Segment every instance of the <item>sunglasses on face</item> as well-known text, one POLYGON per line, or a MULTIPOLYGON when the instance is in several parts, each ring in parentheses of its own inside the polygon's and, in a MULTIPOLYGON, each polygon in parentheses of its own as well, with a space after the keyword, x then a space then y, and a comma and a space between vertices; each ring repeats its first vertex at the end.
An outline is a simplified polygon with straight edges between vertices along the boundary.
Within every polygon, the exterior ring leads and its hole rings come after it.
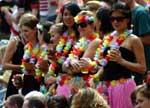
POLYGON ((128 18, 124 16, 112 17, 114 16, 110 17, 111 22, 118 21, 116 22, 121 22, 126 18, 128 18))
POLYGON ((83 28, 87 27, 87 23, 83 22, 81 23, 80 24, 79 22, 78 27, 81 26, 79 27, 83 28))

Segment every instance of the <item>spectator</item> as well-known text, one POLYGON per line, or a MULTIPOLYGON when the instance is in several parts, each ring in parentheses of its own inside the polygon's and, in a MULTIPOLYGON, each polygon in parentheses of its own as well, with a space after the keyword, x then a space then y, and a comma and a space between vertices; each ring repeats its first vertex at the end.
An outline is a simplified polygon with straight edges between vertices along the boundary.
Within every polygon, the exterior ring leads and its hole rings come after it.
POLYGON ((35 98, 31 98, 33 99, 25 100, 24 104, 23 102, 23 107, 21 108, 46 108, 44 104, 42 103, 40 99, 35 98))
POLYGON ((23 50, 25 43, 25 42, 22 36, 18 36, 20 37, 14 37, 11 39, 10 40, 6 48, 2 63, 2 68, 5 70, 12 70, 12 73, 9 79, 7 89, 6 98, 11 95, 13 94, 17 94, 18 93, 18 89, 14 86, 12 82, 13 76, 17 74, 21 74, 22 73, 21 70, 21 60, 23 56, 24 52, 24 48, 23 50))
POLYGON ((5 108, 14 108, 12 107, 17 108, 22 108, 23 103, 24 101, 24 97, 22 95, 18 94, 14 94, 14 95, 9 96, 5 102, 5 105, 4 103, 5 108))
MULTIPOLYGON (((150 14, 148 10, 144 7, 138 4, 137 4, 136 0, 121 0, 123 1, 129 6, 131 11, 132 17, 133 30, 133 34, 138 35, 136 36, 140 37, 141 40, 144 46, 145 56, 146 60, 147 72, 150 68, 150 55, 149 57, 150 53, 150 40, 149 42, 150 38, 150 14)), ((133 73, 134 77, 135 75, 135 80, 137 84, 138 86, 138 84, 142 84, 143 80, 143 76, 141 74, 133 73)))
POLYGON ((71 103, 71 108, 109 108, 109 107, 106 100, 94 89, 90 88, 85 88, 87 89, 80 89, 77 94, 74 95, 71 103))
POLYGON ((69 105, 67 99, 63 96, 59 96, 55 95, 57 96, 53 96, 49 98, 47 104, 48 108, 69 108, 69 105))
MULTIPOLYGON (((41 101, 42 103, 43 105, 44 103, 45 108, 47 106, 47 102, 46 98, 41 92, 35 91, 30 91, 32 92, 27 93, 24 98, 24 102, 25 104, 28 99, 28 101, 32 99, 37 99, 41 101)), ((24 108, 26 108, 25 106, 24 108)))
MULTIPOLYGON (((120 2, 113 4, 112 9, 110 15, 111 22, 115 30, 115 31, 108 35, 102 40, 104 41, 99 41, 98 45, 99 45, 98 49, 97 49, 93 59, 101 65, 100 82, 99 87, 101 92, 104 96, 108 96, 107 98, 109 102, 111 108, 131 108, 130 94, 136 86, 135 82, 131 77, 132 72, 136 72, 139 73, 144 74, 146 69, 144 51, 143 45, 140 39, 136 36, 132 34, 130 30, 131 28, 131 12, 129 8, 125 3, 120 2), (122 37, 123 36, 124 38, 121 42, 119 41, 122 37)), ((88 55, 92 53, 92 49, 94 49, 95 49, 96 43, 90 44, 94 46, 93 47, 89 46, 91 49, 87 49, 84 54, 83 57, 88 58, 88 55)), ((89 63, 94 63, 89 60, 88 59, 89 63)), ((87 67, 91 64, 85 66, 87 67)))
POLYGON ((110 20, 110 16, 109 12, 110 14, 110 9, 107 7, 102 7, 98 9, 96 13, 96 19, 94 23, 95 23, 95 27, 96 31, 100 36, 101 39, 105 38, 103 37, 105 36, 111 32, 113 31, 113 28, 110 20))
POLYGON ((1 12, 1 9, 7 8, 7 11, 8 9, 11 13, 13 10, 13 6, 14 8, 15 2, 12 0, 4 0, 0 1, 0 8, 1 6, 0 12, 0 31, 2 36, 4 34, 8 37, 4 37, 5 39, 9 39, 10 29, 11 21, 10 23, 10 18, 7 16, 5 14, 2 10, 1 12))
POLYGON ((135 108, 149 108, 150 104, 150 87, 149 89, 150 85, 148 84, 144 84, 146 85, 142 85, 136 89, 136 103, 135 108))

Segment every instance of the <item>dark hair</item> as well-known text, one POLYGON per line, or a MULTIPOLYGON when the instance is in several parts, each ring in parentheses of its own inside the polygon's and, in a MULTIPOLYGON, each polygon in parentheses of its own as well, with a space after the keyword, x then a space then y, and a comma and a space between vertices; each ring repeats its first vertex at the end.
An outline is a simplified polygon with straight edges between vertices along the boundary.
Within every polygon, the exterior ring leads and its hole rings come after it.
POLYGON ((114 11, 118 11, 122 13, 126 18, 130 19, 129 23, 128 24, 128 29, 131 29, 131 12, 129 7, 123 2, 118 2, 114 4, 113 3, 112 8, 110 14, 111 15, 114 11))
POLYGON ((18 108, 22 108, 22 106, 24 101, 24 97, 23 96, 18 94, 16 94, 9 96, 7 99, 9 100, 9 104, 12 105, 13 105, 17 104, 18 108))
POLYGON ((71 13, 73 17, 74 15, 74 17, 81 11, 80 7, 76 4, 74 3, 70 3, 70 2, 66 4, 65 4, 62 9, 61 12, 63 16, 63 14, 65 9, 68 9, 71 13))
POLYGON ((110 8, 103 7, 98 9, 96 14, 96 18, 101 21, 101 27, 98 29, 101 31, 105 34, 106 33, 108 33, 114 30, 111 23, 110 18, 110 8))
POLYGON ((50 34, 49 36, 48 32, 50 28, 54 23, 49 21, 44 21, 46 22, 38 23, 43 26, 43 27, 42 31, 40 28, 39 30, 41 34, 43 32, 44 33, 43 36, 43 41, 47 43, 50 43, 50 34))
MULTIPOLYGON (((81 10, 80 8, 77 4, 73 3, 70 3, 70 2, 66 4, 65 4, 61 10, 62 15, 63 17, 64 11, 65 9, 69 10, 74 18, 81 10)), ((76 35, 78 39, 79 37, 79 33, 77 29, 78 27, 76 23, 74 23, 73 28, 75 31, 75 37, 76 35)), ((64 33, 67 29, 67 27, 64 23, 63 28, 64 33)))
POLYGON ((66 97, 62 96, 51 96, 48 100, 47 104, 48 108, 69 108, 69 105, 67 100, 66 97))
POLYGON ((40 99, 34 98, 32 98, 28 100, 29 104, 28 102, 28 107, 31 108, 45 108, 44 102, 43 104, 42 101, 38 100, 40 99))

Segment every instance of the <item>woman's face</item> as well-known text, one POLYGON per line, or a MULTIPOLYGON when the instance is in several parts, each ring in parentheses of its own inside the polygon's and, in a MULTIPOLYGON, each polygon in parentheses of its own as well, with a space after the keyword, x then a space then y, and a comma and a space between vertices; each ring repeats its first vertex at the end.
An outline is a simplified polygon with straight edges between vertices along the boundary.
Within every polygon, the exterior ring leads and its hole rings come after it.
POLYGON ((36 39, 36 35, 37 29, 36 28, 32 29, 26 26, 22 25, 21 29, 22 35, 23 35, 26 42, 28 42, 32 41, 36 39))
POLYGON ((137 93, 136 98, 136 103, 137 103, 135 107, 136 108, 150 108, 150 99, 148 99, 142 95, 140 94, 142 93, 137 93))
POLYGON ((114 11, 113 13, 112 11, 111 20, 110 18, 113 28, 119 32, 121 32, 128 28, 129 19, 126 18, 122 13, 118 11, 114 11))
POLYGON ((55 44, 58 44, 61 36, 58 32, 56 27, 54 26, 52 26, 50 30, 50 34, 51 36, 50 41, 55 44))
POLYGON ((72 27, 74 24, 74 15, 73 17, 71 13, 68 9, 64 9, 63 17, 63 21, 67 27, 72 27))
POLYGON ((78 26, 78 30, 80 34, 80 36, 89 36, 92 32, 93 34, 94 28, 94 26, 92 27, 93 26, 85 22, 81 22, 83 23, 79 23, 78 26))

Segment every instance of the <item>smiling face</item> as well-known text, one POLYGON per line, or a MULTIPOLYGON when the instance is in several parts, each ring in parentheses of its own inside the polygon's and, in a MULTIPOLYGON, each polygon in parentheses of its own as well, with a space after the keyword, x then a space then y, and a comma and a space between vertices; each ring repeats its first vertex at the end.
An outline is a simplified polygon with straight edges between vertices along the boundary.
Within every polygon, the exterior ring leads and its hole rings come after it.
POLYGON ((80 36, 89 36, 92 32, 93 34, 94 29, 94 25, 90 24, 89 24, 86 22, 81 22, 83 23, 79 23, 78 26, 78 30, 80 34, 80 36))
POLYGON ((53 25, 50 30, 51 31, 49 31, 51 36, 50 41, 55 44, 58 44, 61 37, 61 35, 58 31, 57 29, 59 29, 54 25, 53 25))
POLYGON ((149 99, 145 97, 140 93, 137 93, 136 97, 136 101, 137 105, 136 104, 135 108, 150 108, 150 99, 149 99))
POLYGON ((128 28, 129 19, 124 16, 120 11, 114 11, 113 13, 112 11, 111 18, 112 25, 113 27, 116 31, 121 32, 128 28))
POLYGON ((67 27, 72 27, 74 24, 74 18, 70 11, 68 9, 64 9, 63 17, 63 21, 67 27))
POLYGON ((21 30, 22 33, 26 41, 26 42, 30 42, 31 41, 36 40, 36 32, 37 32, 36 28, 32 29, 26 26, 22 25, 21 30))

